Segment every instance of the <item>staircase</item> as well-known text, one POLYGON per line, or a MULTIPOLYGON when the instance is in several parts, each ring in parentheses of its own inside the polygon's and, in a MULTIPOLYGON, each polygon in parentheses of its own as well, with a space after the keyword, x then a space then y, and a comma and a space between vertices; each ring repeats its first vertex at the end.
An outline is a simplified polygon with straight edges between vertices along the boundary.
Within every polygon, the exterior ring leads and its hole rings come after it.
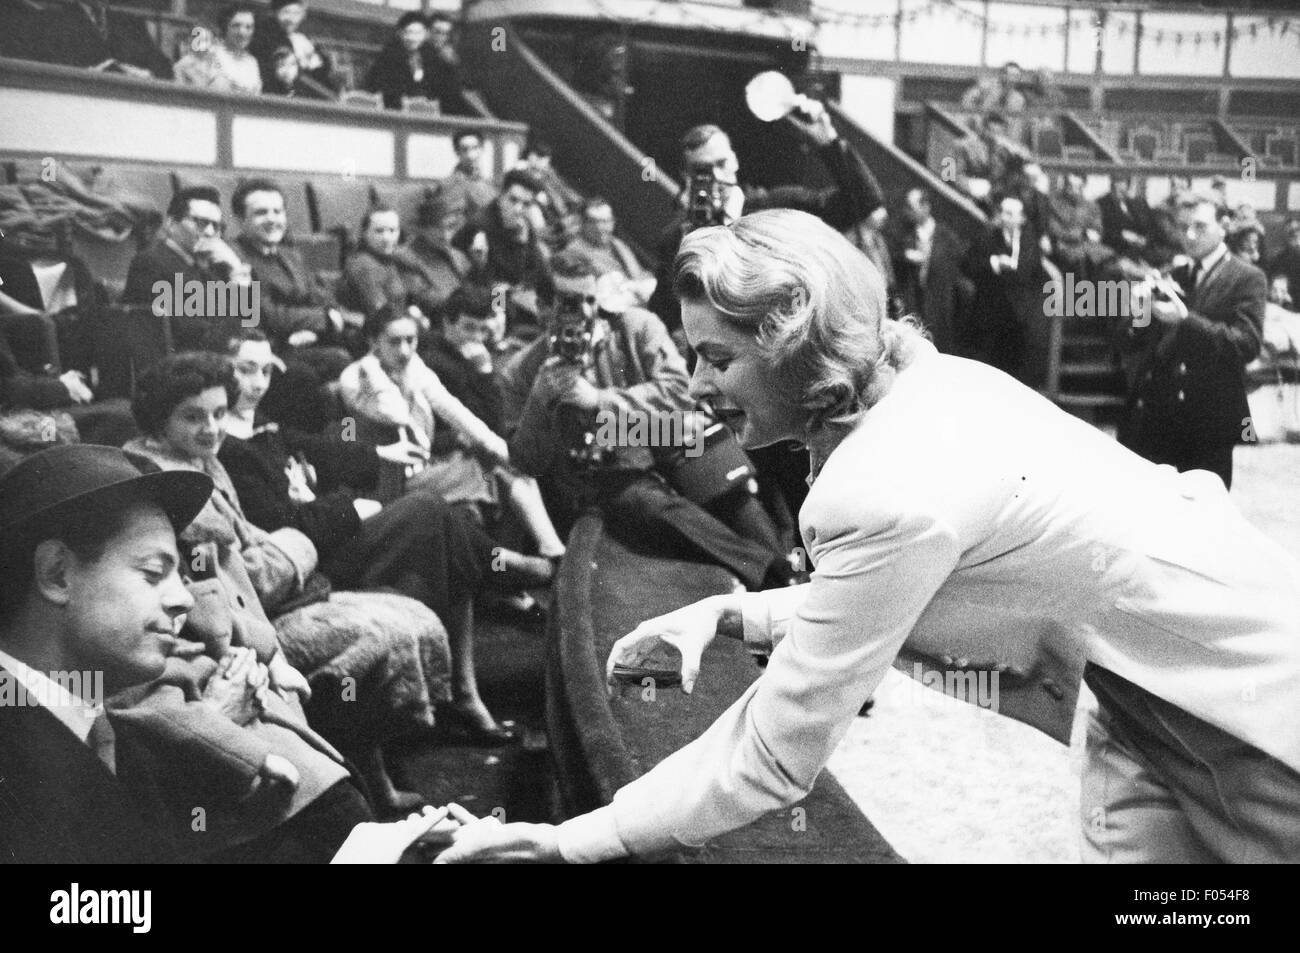
POLYGON ((1126 403, 1126 385, 1123 370, 1116 351, 1111 326, 1113 319, 1102 317, 1085 318, 1058 316, 1052 319, 1047 380, 1042 393, 1062 408, 1093 423, 1113 422, 1118 417, 1126 403))

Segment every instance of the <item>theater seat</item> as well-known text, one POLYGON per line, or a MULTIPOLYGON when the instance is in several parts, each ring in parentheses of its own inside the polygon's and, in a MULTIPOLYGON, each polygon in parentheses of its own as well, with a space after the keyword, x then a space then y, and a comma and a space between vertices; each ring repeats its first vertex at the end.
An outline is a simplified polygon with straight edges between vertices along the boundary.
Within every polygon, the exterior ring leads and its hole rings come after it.
POLYGON ((172 173, 166 169, 154 167, 124 166, 111 165, 103 168, 95 182, 95 191, 102 195, 131 203, 145 203, 162 215, 166 210, 174 191, 172 173))
POLYGON ((337 233, 341 231, 347 235, 354 235, 363 217, 373 204, 373 194, 369 184, 358 179, 329 178, 308 182, 307 189, 314 229, 318 233, 337 233))
POLYGON ((418 222, 420 208, 430 199, 430 189, 425 184, 407 183, 376 184, 372 186, 376 204, 389 206, 397 210, 403 227, 413 228, 418 222))
POLYGON ((108 290, 110 299, 115 300, 122 294, 129 266, 139 248, 139 243, 132 234, 120 240, 108 240, 74 226, 68 230, 68 243, 70 252, 83 260, 96 280, 102 282, 108 290))
POLYGON ((337 276, 342 265, 342 245, 337 235, 325 233, 306 235, 296 235, 293 242, 301 251, 304 259, 309 268, 318 273, 327 273, 337 276))

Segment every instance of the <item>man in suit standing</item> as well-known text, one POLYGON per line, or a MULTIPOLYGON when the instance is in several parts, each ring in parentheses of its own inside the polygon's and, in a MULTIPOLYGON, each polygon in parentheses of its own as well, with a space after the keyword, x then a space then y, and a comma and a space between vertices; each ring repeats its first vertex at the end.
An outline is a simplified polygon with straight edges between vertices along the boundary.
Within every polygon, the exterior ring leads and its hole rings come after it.
MULTIPOLYGON (((806 112, 795 111, 787 118, 815 150, 836 185, 819 190, 801 185, 787 185, 768 189, 743 185, 739 181, 740 164, 728 134, 715 124, 695 125, 682 136, 682 169, 685 176, 697 169, 709 169, 722 188, 724 201, 718 224, 730 224, 746 213, 770 208, 795 208, 815 215, 842 232, 858 224, 883 204, 883 192, 859 153, 839 136, 824 105, 810 99, 806 112)), ((657 315, 680 343, 681 309, 672 291, 672 265, 688 226, 684 216, 667 228, 657 247, 659 266, 656 289, 646 307, 657 315)))
POLYGON ((1151 320, 1143 327, 1129 326, 1129 338, 1142 349, 1128 406, 1128 414, 1119 432, 1120 442, 1153 462, 1171 464, 1181 471, 1203 468, 1219 475, 1227 487, 1231 485, 1233 448, 1239 440, 1253 440, 1243 370, 1260 352, 1267 283, 1262 271, 1229 254, 1213 200, 1189 195, 1179 202, 1175 216, 1183 252, 1191 260, 1176 267, 1171 276, 1176 286, 1159 285, 1150 307, 1151 320))
POLYGON ((963 269, 975 286, 970 333, 963 349, 967 354, 1017 377, 1030 386, 1038 386, 1045 375, 1048 322, 1043 314, 1044 286, 1047 276, 1042 264, 1039 238, 1025 218, 1023 202, 1017 196, 1006 196, 999 201, 993 222, 967 254, 963 269))
POLYGON ((920 316, 936 347, 943 353, 955 354, 973 289, 970 280, 960 273, 960 264, 966 252, 964 244, 953 231, 935 220, 932 214, 928 193, 922 187, 908 190, 903 217, 905 225, 893 234, 893 258, 899 296, 902 300, 904 312, 920 316))
POLYGON ((1144 198, 1134 187, 1134 180, 1131 174, 1121 172, 1112 176, 1110 191, 1099 199, 1097 203, 1102 217, 1102 243, 1114 250, 1119 256, 1139 261, 1145 257, 1148 241, 1148 233, 1152 226, 1150 209, 1144 198))

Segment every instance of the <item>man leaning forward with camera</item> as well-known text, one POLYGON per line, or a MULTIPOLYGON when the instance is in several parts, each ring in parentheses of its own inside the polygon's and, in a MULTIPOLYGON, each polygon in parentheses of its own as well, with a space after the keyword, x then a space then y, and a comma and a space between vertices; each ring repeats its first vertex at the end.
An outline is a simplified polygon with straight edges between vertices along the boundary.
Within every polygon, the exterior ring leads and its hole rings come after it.
MULTIPOLYGON (((672 556, 708 560, 727 568, 752 591, 791 583, 794 574, 774 526, 749 488, 748 480, 705 489, 694 503, 671 486, 675 469, 696 452, 696 441, 703 441, 703 427, 685 425, 674 430, 682 438, 680 446, 649 446, 654 440, 627 440, 613 445, 596 437, 602 421, 639 418, 644 421, 689 420, 693 411, 686 365, 659 318, 635 306, 617 310, 604 299, 597 305, 596 266, 579 252, 567 250, 552 259, 555 293, 548 332, 510 360, 503 370, 506 426, 512 463, 539 479, 547 509, 563 536, 583 510, 597 505, 614 532, 633 527, 641 539, 656 539, 672 556)), ((665 434, 669 428, 651 425, 641 432, 665 434)), ((605 430, 628 435, 633 428, 619 427, 605 430)))

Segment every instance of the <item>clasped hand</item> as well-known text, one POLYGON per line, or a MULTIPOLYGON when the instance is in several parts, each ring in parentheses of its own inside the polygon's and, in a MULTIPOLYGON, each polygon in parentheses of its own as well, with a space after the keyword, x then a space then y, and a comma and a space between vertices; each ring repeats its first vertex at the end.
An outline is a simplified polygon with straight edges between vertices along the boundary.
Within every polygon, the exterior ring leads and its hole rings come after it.
MULTIPOLYGON (((703 652, 715 637, 726 606, 726 597, 710 597, 640 624, 613 645, 607 664, 607 679, 613 687, 615 666, 651 669, 681 668, 683 691, 690 692, 699 673, 703 652)), ((496 817, 475 818, 455 803, 448 806, 449 816, 460 824, 451 834, 451 845, 434 862, 440 864, 462 863, 563 862, 556 827, 547 824, 503 823, 496 817)))
POLYGON ((547 408, 559 403, 573 404, 588 410, 594 410, 599 407, 600 399, 599 391, 584 375, 581 367, 558 356, 552 356, 543 363, 533 386, 533 392, 547 408))

